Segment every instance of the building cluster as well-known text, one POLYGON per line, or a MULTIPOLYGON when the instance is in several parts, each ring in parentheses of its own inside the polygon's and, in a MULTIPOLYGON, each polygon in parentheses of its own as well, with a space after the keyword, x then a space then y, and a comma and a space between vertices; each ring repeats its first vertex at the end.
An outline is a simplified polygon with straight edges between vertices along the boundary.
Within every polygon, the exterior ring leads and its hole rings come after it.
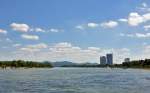
POLYGON ((100 64, 103 65, 113 65, 113 54, 109 53, 111 54, 106 54, 106 56, 100 56, 100 64))
POLYGON ((124 62, 130 62, 130 58, 126 58, 125 57, 124 62))

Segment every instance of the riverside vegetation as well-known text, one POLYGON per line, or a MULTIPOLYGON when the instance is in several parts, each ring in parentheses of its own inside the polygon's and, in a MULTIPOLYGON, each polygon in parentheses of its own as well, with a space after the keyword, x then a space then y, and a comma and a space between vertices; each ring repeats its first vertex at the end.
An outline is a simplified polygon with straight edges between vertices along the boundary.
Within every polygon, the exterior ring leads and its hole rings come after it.
POLYGON ((129 62, 123 62, 122 65, 123 67, 132 68, 150 68, 150 59, 146 59, 144 60, 136 60, 129 62))
POLYGON ((114 67, 125 68, 150 68, 150 59, 147 59, 143 60, 135 60, 128 62, 124 62, 121 64, 115 64, 110 66, 110 67, 114 67))
POLYGON ((47 68, 45 67, 50 68, 53 66, 49 63, 47 62, 42 63, 40 62, 27 61, 19 60, 14 60, 12 61, 0 61, 0 67, 3 68, 8 68, 6 67, 15 68, 21 67, 32 68, 32 67, 39 68, 47 68))

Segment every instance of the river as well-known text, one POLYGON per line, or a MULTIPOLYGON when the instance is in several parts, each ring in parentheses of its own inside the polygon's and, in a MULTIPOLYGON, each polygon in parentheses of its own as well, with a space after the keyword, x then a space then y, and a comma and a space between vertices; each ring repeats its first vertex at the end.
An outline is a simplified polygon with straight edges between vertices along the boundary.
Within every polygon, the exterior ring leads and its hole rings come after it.
POLYGON ((5 69, 7 70, 0 69, 0 93, 150 93, 150 70, 134 69, 126 69, 112 68, 114 69, 106 68, 50 68, 52 69, 44 68, 35 68, 25 69, 21 68, 19 69, 5 69))

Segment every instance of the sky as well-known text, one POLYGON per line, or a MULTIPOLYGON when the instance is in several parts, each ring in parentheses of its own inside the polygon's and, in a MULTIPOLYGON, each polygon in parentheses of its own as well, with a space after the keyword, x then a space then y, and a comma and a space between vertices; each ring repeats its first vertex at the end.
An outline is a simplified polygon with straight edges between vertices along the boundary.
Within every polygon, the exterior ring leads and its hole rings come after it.
POLYGON ((131 58, 131 60, 150 58, 150 0, 0 0, 0 56, 0 60, 16 60, 23 59, 21 60, 44 61, 53 61, 51 62, 60 61, 70 61, 79 63, 88 62, 95 63, 99 63, 99 57, 107 54, 108 53, 113 53, 114 59, 114 63, 119 63, 123 62, 124 58, 131 58))

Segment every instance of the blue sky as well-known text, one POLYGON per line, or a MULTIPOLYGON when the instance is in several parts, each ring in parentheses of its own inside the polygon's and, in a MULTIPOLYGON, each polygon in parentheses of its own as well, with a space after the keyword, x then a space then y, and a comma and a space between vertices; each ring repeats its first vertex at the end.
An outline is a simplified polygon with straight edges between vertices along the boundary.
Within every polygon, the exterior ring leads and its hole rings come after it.
POLYGON ((1 10, 0 19, 0 60, 9 60, 18 59, 29 60, 42 61, 46 60, 51 61, 55 61, 66 60, 76 62, 99 62, 99 56, 105 55, 105 54, 110 52, 114 54, 114 62, 118 63, 122 62, 124 58, 129 57, 134 60, 135 59, 140 59, 149 58, 150 40, 149 42, 150 36, 150 0, 0 0, 0 12, 1 10))

